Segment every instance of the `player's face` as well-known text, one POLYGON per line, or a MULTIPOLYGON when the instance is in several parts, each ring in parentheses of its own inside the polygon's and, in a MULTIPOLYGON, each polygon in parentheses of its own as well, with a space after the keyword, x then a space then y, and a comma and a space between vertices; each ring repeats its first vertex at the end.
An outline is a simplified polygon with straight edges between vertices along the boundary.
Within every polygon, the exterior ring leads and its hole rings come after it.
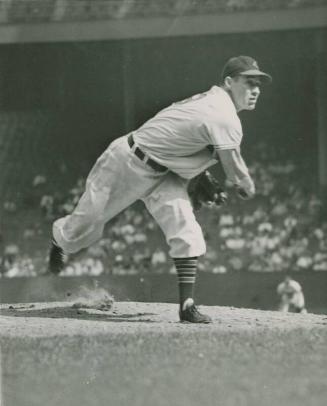
POLYGON ((254 110, 256 106, 257 101, 260 94, 261 81, 259 77, 251 76, 243 76, 238 76, 230 79, 230 93, 236 107, 237 111, 246 110, 254 110))

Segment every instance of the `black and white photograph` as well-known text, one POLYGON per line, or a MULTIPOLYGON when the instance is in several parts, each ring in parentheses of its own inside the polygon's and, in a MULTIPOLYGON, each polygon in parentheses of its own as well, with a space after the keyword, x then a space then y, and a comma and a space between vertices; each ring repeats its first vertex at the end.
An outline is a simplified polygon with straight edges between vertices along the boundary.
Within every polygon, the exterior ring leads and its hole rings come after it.
POLYGON ((325 406, 327 402, 327 0, 0 0, 0 406, 325 406))

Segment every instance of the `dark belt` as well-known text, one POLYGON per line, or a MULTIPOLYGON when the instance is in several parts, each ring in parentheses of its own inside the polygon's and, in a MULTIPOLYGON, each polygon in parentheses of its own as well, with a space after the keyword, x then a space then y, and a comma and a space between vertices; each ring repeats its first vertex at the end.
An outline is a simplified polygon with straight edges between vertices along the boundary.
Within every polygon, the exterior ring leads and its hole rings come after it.
MULTIPOLYGON (((133 152, 138 158, 153 169, 158 172, 164 172, 168 170, 168 168, 162 165, 161 165, 144 154, 144 152, 138 147, 136 147, 133 152)), ((132 134, 130 134, 127 139, 130 147, 131 149, 135 144, 134 139, 132 134)))

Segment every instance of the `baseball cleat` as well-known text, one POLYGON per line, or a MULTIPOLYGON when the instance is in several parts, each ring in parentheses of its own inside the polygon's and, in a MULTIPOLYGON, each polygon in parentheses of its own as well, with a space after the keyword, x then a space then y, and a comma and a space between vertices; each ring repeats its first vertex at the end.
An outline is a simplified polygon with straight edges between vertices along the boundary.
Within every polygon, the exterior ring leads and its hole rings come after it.
POLYGON ((49 255, 49 269, 50 273, 57 275, 63 270, 67 261, 68 257, 60 246, 53 240, 49 255))
POLYGON ((210 317, 199 312, 197 308, 194 303, 193 299, 189 298, 184 302, 182 307, 179 312, 180 321, 186 323, 206 323, 204 324, 212 323, 212 319, 210 317))

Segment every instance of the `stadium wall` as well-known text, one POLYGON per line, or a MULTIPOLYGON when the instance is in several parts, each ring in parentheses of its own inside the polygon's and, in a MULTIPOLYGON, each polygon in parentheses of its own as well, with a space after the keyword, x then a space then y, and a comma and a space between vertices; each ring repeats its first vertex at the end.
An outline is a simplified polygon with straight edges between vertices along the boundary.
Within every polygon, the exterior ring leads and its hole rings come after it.
MULTIPOLYGON (((178 297, 176 275, 160 275, 142 274, 144 275, 84 277, 70 277, 52 278, 46 277, 24 278, 2 278, 0 285, 0 303, 14 303, 64 301, 69 300, 77 294, 83 285, 84 295, 87 289, 94 290, 96 285, 107 290, 119 301, 166 302, 175 303, 178 297)), ((277 284, 281 282, 285 275, 279 272, 266 273, 232 272, 225 274, 199 273, 196 289, 196 296, 197 302, 206 305, 214 305, 240 307, 267 310, 276 310, 278 305, 278 298, 276 294, 277 284)), ((302 286, 309 312, 327 314, 327 272, 302 272, 290 273, 302 286)))

